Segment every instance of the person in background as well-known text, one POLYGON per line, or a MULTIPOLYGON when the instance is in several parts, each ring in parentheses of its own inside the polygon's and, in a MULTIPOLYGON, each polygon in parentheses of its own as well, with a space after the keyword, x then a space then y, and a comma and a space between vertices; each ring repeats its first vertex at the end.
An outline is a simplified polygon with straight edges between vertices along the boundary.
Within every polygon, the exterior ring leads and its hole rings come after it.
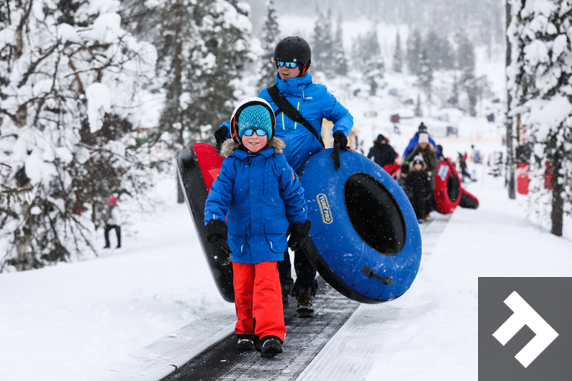
POLYGON ((397 178, 397 182, 401 187, 404 191, 407 196, 410 200, 413 196, 413 194, 407 183, 407 178, 410 171, 410 165, 406 164, 402 164, 401 167, 400 171, 397 178))
POLYGON ((431 189, 429 181, 429 175, 426 170, 427 166, 422 156, 417 154, 412 160, 410 166, 410 170, 405 180, 406 186, 410 192, 410 200, 419 223, 421 223, 427 220, 426 206, 428 197, 429 197, 431 189))
MULTIPOLYGON (((307 41, 297 35, 283 38, 276 46, 274 56, 277 71, 275 85, 281 94, 301 115, 313 128, 317 134, 321 134, 323 118, 334 123, 333 132, 334 145, 337 142, 342 150, 348 146, 348 136, 353 126, 353 117, 345 107, 327 90, 326 86, 313 83, 311 75, 308 71, 311 64, 311 48, 307 41)), ((270 104, 276 115, 276 136, 286 142, 284 157, 297 174, 310 157, 324 149, 321 141, 302 123, 291 119, 274 101, 269 92, 271 88, 260 90, 259 96, 270 104)), ((315 295, 318 288, 315 269, 302 250, 295 251, 294 266, 297 278, 294 284, 291 274, 290 254, 286 251, 283 261, 278 262, 283 295, 283 304, 288 305, 288 294, 297 298, 297 314, 301 317, 312 317, 314 312, 312 299, 315 295)), ((229 122, 224 122, 215 133, 218 148, 229 136, 229 122)))
MULTIPOLYGON (((436 150, 429 142, 429 136, 425 133, 421 133, 419 136, 419 143, 404 161, 407 163, 411 163, 413 159, 419 155, 422 157, 426 166, 425 170, 429 176, 431 193, 435 188, 435 172, 437 168, 437 155, 436 150)), ((427 203, 425 208, 426 212, 425 220, 426 219, 430 218, 430 213, 434 208, 434 197, 427 197, 427 203)))
MULTIPOLYGON (((410 155, 410 154, 415 148, 419 143, 419 135, 423 133, 427 135, 429 140, 428 141, 435 149, 437 146, 434 140, 429 136, 427 127, 425 126, 423 122, 422 121, 418 128, 417 132, 410 141, 403 154, 404 158, 410 155)), ((437 153, 438 155, 441 151, 437 149, 437 153)))
POLYGON ((106 225, 104 229, 105 246, 103 247, 106 249, 110 248, 109 232, 113 229, 115 230, 117 239, 117 244, 116 248, 121 248, 121 216, 119 208, 117 205, 117 197, 110 197, 108 200, 108 205, 106 225))
POLYGON ((373 143, 374 143, 369 152, 367 157, 371 159, 375 162, 380 166, 383 167, 386 165, 393 164, 397 158, 397 154, 393 148, 389 145, 389 141, 383 134, 379 134, 373 143))
POLYGON ((281 352, 286 332, 283 314, 282 296, 277 261, 282 261, 288 246, 293 250, 299 250, 308 236, 311 224, 307 219, 307 209, 303 190, 298 177, 287 162, 283 153, 285 142, 274 136, 275 128, 274 114, 270 105, 261 98, 247 98, 236 108, 231 119, 232 139, 228 139, 222 146, 221 153, 225 158, 218 176, 213 183, 206 202, 204 211, 207 241, 211 243, 216 254, 215 258, 220 265, 228 265, 232 259, 233 273, 233 282, 237 320, 235 327, 239 351, 259 350, 262 357, 270 358, 281 352), (292 234, 287 241, 287 230, 292 234))
POLYGON ((465 178, 467 178, 472 181, 477 181, 474 179, 472 179, 470 174, 468 173, 467 168, 466 160, 464 155, 459 152, 458 155, 458 159, 460 171, 461 172, 462 182, 465 182, 465 178))

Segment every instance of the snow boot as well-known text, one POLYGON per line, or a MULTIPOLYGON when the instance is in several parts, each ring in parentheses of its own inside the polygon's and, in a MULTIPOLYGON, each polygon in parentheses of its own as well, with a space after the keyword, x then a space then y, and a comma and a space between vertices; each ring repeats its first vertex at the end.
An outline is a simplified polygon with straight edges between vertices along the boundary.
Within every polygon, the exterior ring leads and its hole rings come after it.
POLYGON ((306 290, 306 291, 297 296, 297 309, 296 309, 298 317, 304 318, 313 317, 314 313, 312 302, 312 296, 310 290, 306 290))
POLYGON ((268 358, 272 358, 278 354, 283 352, 282 347, 282 340, 275 336, 264 336, 258 341, 257 346, 257 350, 261 352, 261 357, 268 358))
POLYGON ((238 337, 237 348, 239 352, 253 351, 256 350, 254 342, 253 337, 252 335, 248 335, 240 334, 242 335, 237 335, 238 337))

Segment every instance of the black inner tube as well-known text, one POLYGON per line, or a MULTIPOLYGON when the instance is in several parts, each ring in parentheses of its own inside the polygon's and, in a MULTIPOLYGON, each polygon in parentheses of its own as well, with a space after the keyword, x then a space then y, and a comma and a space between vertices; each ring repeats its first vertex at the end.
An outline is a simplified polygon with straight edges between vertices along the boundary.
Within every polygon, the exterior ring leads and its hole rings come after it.
POLYGON ((379 253, 389 256, 397 255, 403 250, 406 240, 406 231, 405 220, 399 205, 387 188, 371 175, 364 173, 356 173, 348 177, 344 185, 344 198, 346 210, 351 223, 354 229, 363 241, 379 253))
POLYGON ((447 191, 449 198, 451 202, 455 203, 460 195, 460 187, 459 178, 453 173, 451 173, 448 178, 447 183, 447 191))

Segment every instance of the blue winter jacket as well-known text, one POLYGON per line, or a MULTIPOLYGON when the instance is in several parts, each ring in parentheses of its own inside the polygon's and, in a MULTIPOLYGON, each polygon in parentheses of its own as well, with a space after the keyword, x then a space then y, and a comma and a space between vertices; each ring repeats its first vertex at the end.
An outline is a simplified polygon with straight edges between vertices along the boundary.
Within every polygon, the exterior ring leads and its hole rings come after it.
MULTIPOLYGON (((418 144, 419 137, 417 132, 410 141, 403 154, 402 158, 405 159, 415 148, 419 143, 418 144)), ((428 135, 429 139, 429 142, 436 148, 437 152, 437 156, 439 156, 441 152, 440 151, 437 147, 437 145, 433 139, 428 135)))
MULTIPOLYGON (((316 130, 320 135, 322 130, 322 122, 323 118, 334 122, 333 132, 341 130, 347 137, 353 126, 353 118, 349 111, 328 91, 325 85, 313 84, 311 75, 307 72, 304 76, 282 80, 277 74, 275 81, 280 91, 286 98, 316 130)), ((287 144, 284 153, 288 162, 297 173, 310 157, 323 149, 320 143, 308 129, 299 123, 293 121, 281 112, 276 117, 276 136, 282 139, 287 144)), ((275 112, 279 109, 269 95, 267 89, 262 89, 258 96, 269 102, 275 112)), ((229 122, 222 124, 229 129, 229 122)))
POLYGON ((209 193, 205 207, 205 225, 212 219, 226 221, 228 228, 228 243, 232 251, 231 258, 233 262, 244 263, 255 263, 284 260, 284 253, 287 249, 287 229, 290 221, 295 224, 304 223, 307 218, 307 210, 302 187, 297 176, 287 162, 284 155, 280 153, 284 146, 283 140, 273 139, 269 147, 257 153, 251 153, 238 149, 238 144, 228 139, 222 146, 221 154, 227 157, 223 162, 220 172, 209 193))

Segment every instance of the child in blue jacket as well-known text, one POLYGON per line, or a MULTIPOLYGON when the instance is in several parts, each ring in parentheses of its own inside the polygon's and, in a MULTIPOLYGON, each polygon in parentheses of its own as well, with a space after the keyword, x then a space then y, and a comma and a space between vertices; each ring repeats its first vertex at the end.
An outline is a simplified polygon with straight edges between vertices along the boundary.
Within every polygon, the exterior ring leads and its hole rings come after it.
POLYGON ((234 330, 238 337, 238 351, 245 351, 258 349, 263 357, 272 357, 281 352, 286 332, 284 321, 280 281, 276 262, 284 260, 284 253, 288 246, 293 250, 300 250, 310 230, 303 190, 298 177, 283 156, 284 141, 274 136, 275 120, 271 106, 262 98, 247 98, 235 110, 230 122, 232 138, 222 145, 221 154, 226 157, 216 180, 214 181, 205 205, 205 221, 208 241, 214 246, 217 261, 223 264, 232 260, 237 322, 234 330), (287 242, 287 229, 292 234, 287 242))

